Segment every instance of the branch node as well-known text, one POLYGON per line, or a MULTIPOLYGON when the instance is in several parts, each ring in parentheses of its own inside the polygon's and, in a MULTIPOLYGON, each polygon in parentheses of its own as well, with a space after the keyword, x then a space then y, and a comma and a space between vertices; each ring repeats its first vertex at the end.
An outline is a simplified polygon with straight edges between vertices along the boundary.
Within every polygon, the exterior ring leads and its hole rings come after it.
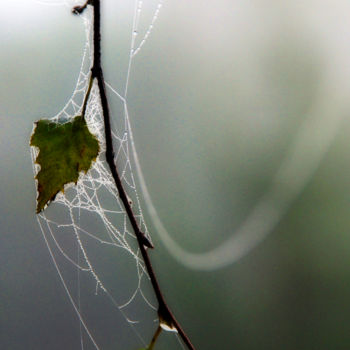
POLYGON ((153 250, 154 246, 152 243, 146 236, 143 232, 140 232, 142 239, 142 243, 145 247, 152 248, 153 250))
POLYGON ((169 309, 165 304, 159 303, 158 312, 159 323, 160 327, 168 331, 178 332, 176 325, 174 323, 174 319, 169 309))

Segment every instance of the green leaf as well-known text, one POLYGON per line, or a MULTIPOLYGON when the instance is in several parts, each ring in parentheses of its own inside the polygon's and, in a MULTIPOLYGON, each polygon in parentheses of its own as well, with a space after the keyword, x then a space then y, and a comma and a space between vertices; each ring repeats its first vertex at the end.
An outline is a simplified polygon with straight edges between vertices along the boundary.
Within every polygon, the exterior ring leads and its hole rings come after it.
POLYGON ((36 210, 38 214, 50 201, 54 200, 58 192, 64 190, 64 185, 72 182, 77 183, 78 178, 81 171, 87 172, 90 168, 92 163, 96 158, 99 152, 99 145, 95 136, 91 134, 83 117, 77 115, 72 121, 64 123, 59 123, 44 119, 37 121, 35 129, 31 137, 30 144, 39 148, 39 153, 36 159, 36 163, 40 165, 40 170, 36 177, 38 194, 36 210))

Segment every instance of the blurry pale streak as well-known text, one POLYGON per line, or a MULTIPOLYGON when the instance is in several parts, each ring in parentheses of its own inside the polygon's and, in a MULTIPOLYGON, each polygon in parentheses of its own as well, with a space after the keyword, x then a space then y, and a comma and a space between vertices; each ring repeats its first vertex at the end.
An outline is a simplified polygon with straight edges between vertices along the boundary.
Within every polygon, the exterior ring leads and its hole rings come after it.
POLYGON ((344 35, 344 27, 349 33, 350 11, 346 13, 347 23, 344 16, 344 5, 337 8, 334 3, 323 2, 322 6, 296 5, 289 2, 280 5, 285 13, 294 12, 294 20, 298 25, 296 30, 301 33, 303 29, 309 31, 306 35, 312 38, 315 45, 320 47, 323 55, 324 69, 317 91, 317 95, 295 138, 264 196, 255 204, 250 213, 240 226, 227 240, 217 247, 205 253, 193 253, 186 250, 175 241, 164 226, 154 206, 143 175, 136 151, 131 130, 130 135, 136 167, 147 209, 164 245, 173 256, 182 264, 189 268, 199 270, 213 270, 227 266, 243 257, 258 245, 273 229, 287 211, 291 204, 301 193, 315 172, 336 135, 339 128, 349 109, 348 97, 350 93, 350 79, 349 75, 350 49, 349 35, 344 35), (304 6, 302 13, 296 11, 304 6), (330 13, 330 22, 325 21, 330 13))
POLYGON ((320 97, 320 103, 315 110, 307 119, 297 135, 294 143, 276 175, 270 189, 255 206, 248 217, 229 239, 211 251, 204 253, 192 253, 187 251, 174 241, 164 226, 156 211, 146 185, 135 149, 133 149, 136 162, 136 168, 140 179, 141 187, 146 203, 146 207, 165 246, 176 259, 187 267, 198 270, 213 270, 229 265, 243 257, 253 249, 270 233, 286 212, 291 203, 296 199, 310 179, 335 136, 341 122, 347 112, 335 106, 330 117, 328 109, 330 95, 320 97))

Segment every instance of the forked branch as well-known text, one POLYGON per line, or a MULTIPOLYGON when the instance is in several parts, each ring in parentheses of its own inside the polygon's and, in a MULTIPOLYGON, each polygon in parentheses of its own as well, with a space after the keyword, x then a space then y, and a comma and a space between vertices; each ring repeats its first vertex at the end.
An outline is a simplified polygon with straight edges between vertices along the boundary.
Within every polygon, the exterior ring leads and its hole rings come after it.
POLYGON ((158 302, 158 311, 159 325, 153 338, 148 348, 152 349, 157 338, 160 333, 162 328, 176 330, 189 350, 195 350, 190 340, 170 310, 165 300, 156 277, 146 248, 153 248, 152 244, 148 240, 138 226, 137 221, 131 207, 125 190, 123 186, 114 161, 114 152, 111 127, 109 107, 105 90, 105 86, 101 64, 101 40, 100 23, 101 19, 100 4, 100 0, 89 0, 82 6, 78 6, 73 9, 73 13, 80 14, 86 9, 87 5, 91 5, 94 11, 93 22, 93 45, 94 51, 93 62, 91 70, 91 76, 88 89, 84 100, 83 115, 85 114, 85 110, 91 87, 92 81, 96 79, 99 90, 102 108, 104 123, 106 147, 106 152, 105 156, 119 194, 119 196, 122 201, 129 220, 137 239, 140 250, 158 302))

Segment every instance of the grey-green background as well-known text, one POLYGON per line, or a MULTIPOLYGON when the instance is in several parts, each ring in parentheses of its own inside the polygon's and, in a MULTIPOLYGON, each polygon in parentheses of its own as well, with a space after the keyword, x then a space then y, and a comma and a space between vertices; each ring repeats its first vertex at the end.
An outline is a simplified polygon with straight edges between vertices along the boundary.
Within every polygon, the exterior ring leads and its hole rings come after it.
MULTIPOLYGON (((255 202, 264 194, 306 117, 322 103, 323 117, 331 121, 344 117, 333 141, 325 153, 318 168, 277 226, 259 246, 238 262, 216 271, 208 272, 188 270, 170 256, 149 223, 156 249, 151 256, 165 294, 172 308, 198 349, 306 349, 350 349, 350 240, 349 236, 350 218, 349 114, 350 78, 350 5, 345 1, 315 0, 299 1, 221 0, 206 2, 199 0, 165 0, 160 16, 148 41, 133 63, 128 100, 137 149, 151 195, 162 219, 176 241, 190 251, 203 252, 215 247, 230 237, 247 216, 255 202)), ((0 349, 80 349, 78 322, 52 264, 35 219, 35 194, 28 143, 34 121, 43 116, 51 117, 61 110, 72 93, 79 70, 84 38, 82 22, 69 13, 69 7, 44 5, 33 0, 0 0, 0 153, 1 157, 0 216, 0 349)), ((124 85, 134 1, 105 0, 103 10, 103 60, 106 80, 120 91, 124 85)), ((103 328, 103 321, 95 331, 104 337, 104 349, 131 349, 137 342, 129 346, 119 326, 103 328)), ((158 2, 146 0, 140 30, 149 22, 158 2)), ((163 334, 158 349, 179 349, 172 337, 163 334)), ((97 304, 96 317, 107 306, 97 304)), ((304 169, 294 169, 296 177, 304 169)))

